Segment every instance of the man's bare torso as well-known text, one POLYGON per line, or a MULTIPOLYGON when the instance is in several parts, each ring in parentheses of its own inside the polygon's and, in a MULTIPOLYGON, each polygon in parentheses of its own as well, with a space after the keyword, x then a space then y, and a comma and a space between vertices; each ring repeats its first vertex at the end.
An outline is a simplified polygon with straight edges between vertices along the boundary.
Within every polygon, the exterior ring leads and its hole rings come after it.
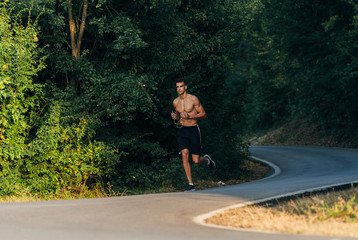
POLYGON ((197 97, 193 95, 189 94, 186 94, 186 97, 180 96, 176 98, 173 102, 173 106, 174 106, 176 112, 180 114, 184 112, 188 114, 188 118, 181 118, 181 122, 183 126, 196 126, 197 124, 197 119, 195 118, 189 118, 196 116, 198 113, 197 109, 200 105, 200 103, 197 97))

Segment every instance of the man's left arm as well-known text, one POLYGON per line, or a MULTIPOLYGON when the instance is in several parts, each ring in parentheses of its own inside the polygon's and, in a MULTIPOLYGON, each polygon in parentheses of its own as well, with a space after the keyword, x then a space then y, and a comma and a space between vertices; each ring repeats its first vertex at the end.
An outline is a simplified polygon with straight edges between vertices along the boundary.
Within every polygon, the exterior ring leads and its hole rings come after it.
POLYGON ((194 107, 197 113, 196 115, 189 116, 189 119, 199 119, 206 118, 206 113, 198 98, 196 96, 194 99, 193 105, 194 103, 194 107))

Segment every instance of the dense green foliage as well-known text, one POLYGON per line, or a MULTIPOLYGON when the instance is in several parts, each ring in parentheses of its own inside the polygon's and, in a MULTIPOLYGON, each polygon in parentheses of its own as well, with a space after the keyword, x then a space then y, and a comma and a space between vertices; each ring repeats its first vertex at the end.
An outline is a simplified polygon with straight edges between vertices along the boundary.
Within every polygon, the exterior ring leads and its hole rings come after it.
POLYGON ((16 179, 20 178, 30 150, 28 145, 31 128, 36 121, 41 110, 41 105, 42 85, 33 83, 32 79, 43 66, 40 59, 38 59, 36 49, 37 32, 35 27, 29 22, 25 28, 19 21, 19 19, 15 19, 13 24, 10 24, 11 20, 9 15, 5 9, 1 9, 0 26, 0 64, 1 68, 0 75, 0 90, 1 108, 0 112, 1 116, 0 123, 0 149, 1 171, 0 176, 1 188, 1 192, 6 193, 14 188, 17 182, 16 179))
POLYGON ((320 123, 328 130, 344 137, 356 132, 358 122, 357 105, 357 69, 358 5, 352 0, 301 1, 293 3, 286 0, 205 0, 83 0, 79 1, 63 0, 21 0, 2 3, 0 51, 0 85, 1 109, 0 130, 1 194, 14 194, 24 192, 49 195, 70 192, 81 193, 90 189, 106 188, 108 183, 117 192, 168 187, 181 188, 185 183, 185 176, 176 152, 176 129, 170 118, 172 100, 176 97, 175 80, 180 77, 186 78, 190 93, 199 97, 208 115, 200 124, 203 135, 203 151, 217 160, 218 170, 208 175, 206 166, 195 166, 193 170, 196 178, 228 179, 245 177, 246 172, 241 167, 241 160, 247 155, 247 149, 240 139, 241 134, 267 128, 297 116, 320 123))
POLYGON ((34 23, 29 22, 23 25, 17 15, 13 21, 7 11, 2 8, 1 25, 1 57, 0 61, 1 69, 1 81, 0 85, 1 107, 0 163, 1 167, 0 180, 1 184, 0 195, 31 193, 46 195, 68 190, 82 191, 87 189, 87 185, 94 178, 104 177, 112 172, 118 158, 110 148, 104 144, 91 140, 93 132, 91 119, 84 116, 79 117, 61 114, 69 107, 65 104, 57 102, 53 99, 45 101, 44 84, 35 83, 34 79, 40 70, 44 69, 44 59, 39 58, 39 53, 37 49, 38 31, 34 23))
MULTIPOLYGON (((242 113, 236 103, 228 100, 228 94, 233 98, 238 95, 233 79, 235 60, 238 54, 240 21, 234 1, 180 1, 176 0, 162 1, 119 1, 109 0, 72 2, 67 0, 49 1, 22 0, 14 2, 9 1, 3 10, 20 19, 36 19, 36 24, 21 24, 36 30, 36 41, 32 41, 37 48, 28 48, 36 55, 45 57, 46 68, 34 73, 32 86, 37 87, 29 97, 35 98, 32 108, 36 108, 36 119, 23 111, 29 126, 21 142, 27 152, 12 160, 10 169, 17 172, 11 175, 12 182, 6 178, 8 189, 1 194, 13 194, 25 191, 38 194, 60 194, 66 191, 80 193, 86 190, 105 186, 109 183, 112 189, 119 192, 136 189, 158 189, 164 187, 182 188, 185 184, 185 175, 176 151, 176 129, 170 118, 173 100, 176 96, 175 81, 178 77, 185 77, 189 86, 189 92, 198 96, 209 116, 200 123, 204 138, 203 150, 217 159, 218 171, 208 175, 206 166, 194 166, 195 177, 219 179, 243 178, 245 173, 241 168, 241 159, 248 153, 240 150, 241 144, 237 134, 241 129, 239 118, 242 113), (73 48, 78 46, 81 39, 80 58, 73 54, 73 48), (70 32, 71 15, 76 29, 71 39, 70 32), (81 37, 81 23, 85 28, 81 37)), ((5 146, 16 147, 6 139, 2 139, 1 151, 5 151, 5 146)), ((1 161, 3 165, 2 172, 6 175, 6 156, 2 154, 1 161)), ((26 64, 35 64, 38 58, 29 55, 26 64)), ((10 28, 17 22, 13 19, 6 23, 10 28)), ((28 105, 30 100, 24 99, 19 104, 28 105)))
POLYGON ((358 35, 358 4, 354 1, 349 0, 303 1, 295 2, 283 0, 276 0, 272 1, 258 1, 256 9, 251 16, 252 20, 246 28, 254 31, 247 37, 251 43, 247 52, 250 73, 242 72, 247 87, 245 109, 249 113, 247 122, 250 129, 260 129, 270 127, 279 121, 286 120, 296 116, 321 124, 327 131, 334 134, 339 138, 346 137, 354 140, 358 136, 356 131, 358 126, 357 101, 357 47, 355 43, 358 35))

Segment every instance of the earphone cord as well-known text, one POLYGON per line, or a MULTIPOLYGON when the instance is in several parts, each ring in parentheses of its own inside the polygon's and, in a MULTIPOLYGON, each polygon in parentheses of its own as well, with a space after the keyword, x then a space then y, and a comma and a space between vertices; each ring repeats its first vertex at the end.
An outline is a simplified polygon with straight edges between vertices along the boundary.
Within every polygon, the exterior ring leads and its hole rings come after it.
MULTIPOLYGON (((173 121, 177 128, 182 128, 183 126, 183 120, 179 115, 180 119, 179 121, 175 120, 173 120, 173 121)), ((182 101, 181 99, 182 105, 182 112, 186 111, 185 110, 185 101, 184 103, 185 97, 182 101)))

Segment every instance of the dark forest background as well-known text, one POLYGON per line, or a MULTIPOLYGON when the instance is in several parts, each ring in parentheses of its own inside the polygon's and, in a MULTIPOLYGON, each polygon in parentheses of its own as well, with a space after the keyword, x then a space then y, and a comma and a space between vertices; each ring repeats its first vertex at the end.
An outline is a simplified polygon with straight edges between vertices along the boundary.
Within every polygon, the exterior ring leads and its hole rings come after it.
POLYGON ((181 189, 185 184, 185 176, 176 153, 176 128, 171 119, 172 101, 176 96, 175 80, 180 77, 187 79, 188 92, 199 97, 208 115, 200 124, 203 136, 203 151, 217 161, 217 170, 208 175, 205 166, 194 166, 194 175, 198 179, 226 180, 244 178, 250 173, 241 166, 248 154, 247 145, 241 137, 299 118, 319 125, 326 134, 334 135, 337 140, 350 139, 353 148, 357 138, 358 108, 358 4, 353 0, 303 0, 299 1, 277 0, 90 0, 13 0, 1 2, 0 11, 0 195, 14 195, 27 193, 44 196, 84 192, 94 190, 102 191, 129 192, 135 189, 181 189))

